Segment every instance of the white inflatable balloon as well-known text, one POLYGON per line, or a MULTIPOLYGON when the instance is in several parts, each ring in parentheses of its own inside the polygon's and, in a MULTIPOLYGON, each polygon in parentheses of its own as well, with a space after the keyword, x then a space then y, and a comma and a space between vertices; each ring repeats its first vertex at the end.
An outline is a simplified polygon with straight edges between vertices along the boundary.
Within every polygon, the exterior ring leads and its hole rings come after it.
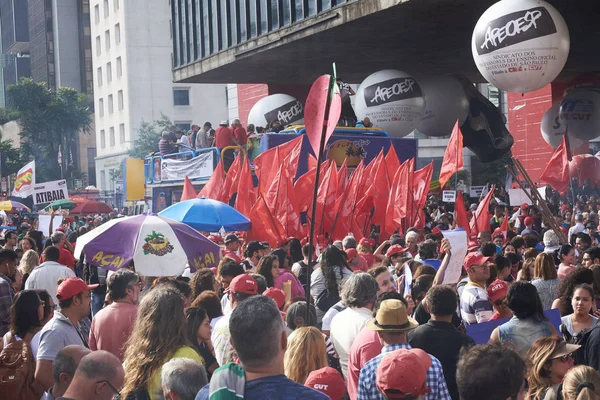
POLYGON ((413 131, 421 120, 425 109, 425 101, 420 87, 415 78, 404 72, 396 70, 382 70, 367 77, 361 84, 356 95, 354 108, 359 121, 368 116, 375 127, 380 128, 386 131, 393 137, 404 137, 413 131))
MULTIPOLYGON (((543 138, 548 144, 554 148, 557 148, 560 144, 565 133, 565 126, 560 119, 559 116, 560 103, 556 103, 546 112, 542 118, 540 126, 541 133, 543 138)), ((585 141, 580 140, 569 133, 569 144, 570 148, 575 149, 582 145, 585 141)))
POLYGON ((284 94, 274 94, 261 99, 251 108, 248 118, 248 123, 257 126, 265 127, 275 120, 279 120, 283 126, 294 125, 302 125, 304 121, 304 107, 302 103, 290 95, 284 94))
POLYGON ((459 127, 466 120, 469 109, 469 101, 464 91, 461 83, 455 78, 451 76, 436 76, 425 79, 419 81, 426 102, 424 115, 417 128, 420 132, 428 136, 434 137, 449 136, 457 120, 459 120, 459 127))
POLYGON ((476 64, 480 72, 487 81, 502 90, 513 92, 523 93, 539 89, 552 82, 562 70, 567 60, 570 46, 570 38, 568 28, 561 14, 550 4, 542 0, 501 0, 487 9, 478 21, 472 36, 472 53, 476 64))
POLYGON ((563 98, 560 105, 559 116, 561 122, 565 127, 569 134, 583 141, 591 140, 600 136, 600 89, 596 88, 580 87, 568 91, 563 98))

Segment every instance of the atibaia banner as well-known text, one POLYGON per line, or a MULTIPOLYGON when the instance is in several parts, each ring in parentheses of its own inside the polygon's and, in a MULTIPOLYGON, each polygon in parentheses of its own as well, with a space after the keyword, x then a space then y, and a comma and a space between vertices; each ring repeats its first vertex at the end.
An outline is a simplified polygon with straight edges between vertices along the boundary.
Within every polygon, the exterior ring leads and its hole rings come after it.
POLYGON ((56 181, 46 182, 42 183, 33 185, 33 204, 37 205, 38 204, 52 203, 52 202, 60 200, 65 200, 69 199, 67 184, 66 180, 60 180, 56 181))
POLYGON ((213 158, 214 156, 213 152, 206 152, 208 153, 203 153, 191 159, 184 160, 170 159, 162 159, 160 180, 163 181, 184 180, 186 176, 191 179, 196 178, 210 178, 214 168, 213 158))
POLYGON ((33 186, 35 183, 35 161, 31 161, 18 171, 14 186, 14 188, 12 192, 12 196, 25 198, 33 193, 33 186))

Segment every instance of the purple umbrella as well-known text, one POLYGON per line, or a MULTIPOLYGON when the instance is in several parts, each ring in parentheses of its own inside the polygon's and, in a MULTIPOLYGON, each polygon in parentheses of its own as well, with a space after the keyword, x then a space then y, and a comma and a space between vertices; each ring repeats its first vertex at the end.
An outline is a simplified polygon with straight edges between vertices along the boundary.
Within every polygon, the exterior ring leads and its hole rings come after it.
POLYGON ((186 224, 156 215, 140 215, 113 220, 108 228, 101 226, 89 232, 78 239, 85 246, 83 249, 88 263, 99 267, 116 271, 120 268, 127 267, 133 260, 136 272, 146 276, 173 276, 180 275, 188 263, 192 271, 196 269, 216 267, 219 261, 220 247, 186 224))

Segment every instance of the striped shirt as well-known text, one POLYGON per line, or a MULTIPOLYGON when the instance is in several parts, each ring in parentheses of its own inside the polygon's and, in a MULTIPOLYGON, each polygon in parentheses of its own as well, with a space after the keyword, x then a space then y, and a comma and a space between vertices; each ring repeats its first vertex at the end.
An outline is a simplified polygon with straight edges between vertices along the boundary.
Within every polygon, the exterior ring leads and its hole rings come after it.
MULTIPOLYGON (((376 382, 376 372, 379 365, 387 353, 400 349, 413 349, 409 344, 399 344, 387 345, 383 347, 382 353, 365 364, 360 371, 357 400, 384 400, 383 394, 377 389, 376 382)), ((435 357, 430 355, 432 362, 431 367, 427 370, 426 379, 426 387, 432 391, 424 396, 425 400, 451 400, 440 361, 435 357)))
POLYGON ((473 282, 469 281, 460 294, 460 309, 463 322, 467 325, 489 321, 493 314, 493 307, 489 300, 488 295, 485 289, 473 282))

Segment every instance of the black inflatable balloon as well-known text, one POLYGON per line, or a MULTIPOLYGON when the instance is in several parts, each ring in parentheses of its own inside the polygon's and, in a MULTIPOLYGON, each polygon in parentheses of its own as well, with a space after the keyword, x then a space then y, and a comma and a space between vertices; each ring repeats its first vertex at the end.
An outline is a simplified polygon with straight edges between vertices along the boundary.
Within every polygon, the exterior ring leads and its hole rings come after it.
POLYGON ((483 96, 471 82, 462 77, 465 92, 469 100, 469 112, 467 118, 461 127, 464 146, 470 149, 482 163, 488 163, 496 160, 500 158, 510 150, 514 142, 514 139, 506 127, 504 116, 499 109, 483 96))

